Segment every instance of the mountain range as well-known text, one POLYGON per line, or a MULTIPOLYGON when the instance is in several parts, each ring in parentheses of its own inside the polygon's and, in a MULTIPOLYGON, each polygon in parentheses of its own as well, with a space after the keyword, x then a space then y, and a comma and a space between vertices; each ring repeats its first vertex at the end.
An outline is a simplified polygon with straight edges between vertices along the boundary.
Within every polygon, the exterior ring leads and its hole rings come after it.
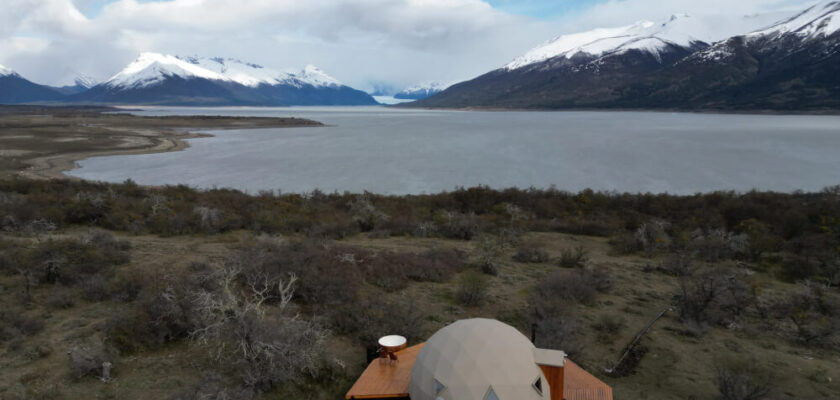
POLYGON ((45 101, 54 101, 64 96, 59 90, 31 82, 12 70, 0 65, 0 104, 11 104, 32 102, 45 101))
POLYGON ((737 110, 837 110, 840 105, 840 1, 825 1, 765 27, 749 27, 760 21, 744 19, 744 33, 717 39, 715 25, 684 15, 676 15, 661 24, 645 21, 628 26, 560 36, 530 51, 506 65, 469 81, 459 83, 429 98, 412 103, 407 106, 459 108, 464 107, 555 109, 622 108, 737 110))
POLYGON ((441 92, 447 88, 446 85, 436 82, 430 81, 432 82, 426 82, 409 87, 395 94, 393 98, 407 100, 419 100, 427 98, 441 92))
POLYGON ((316 67, 310 65, 298 72, 279 71, 232 59, 216 58, 183 57, 152 53, 143 53, 133 62, 105 82, 99 83, 84 77, 77 79, 75 85, 56 88, 35 84, 6 68, 0 72, 0 103, 56 102, 71 103, 142 104, 208 106, 241 105, 264 106, 320 105, 373 105, 378 104, 370 95, 342 84, 316 67))
MULTIPOLYGON (((840 0, 827 0, 773 22, 760 15, 744 17, 723 16, 735 24, 725 24, 713 18, 676 15, 661 23, 642 21, 630 25, 559 36, 531 50, 507 64, 474 79, 447 87, 432 81, 410 87, 393 96, 398 99, 417 100, 400 106, 440 108, 620 109, 834 111, 840 109, 840 0)), ((144 53, 104 83, 82 76, 73 85, 57 88, 37 84, 0 65, 0 103, 27 103, 40 102, 214 106, 233 105, 272 106, 311 105, 378 105, 372 96, 343 84, 312 65, 298 71, 281 71, 229 58, 182 57, 155 53, 144 53)))

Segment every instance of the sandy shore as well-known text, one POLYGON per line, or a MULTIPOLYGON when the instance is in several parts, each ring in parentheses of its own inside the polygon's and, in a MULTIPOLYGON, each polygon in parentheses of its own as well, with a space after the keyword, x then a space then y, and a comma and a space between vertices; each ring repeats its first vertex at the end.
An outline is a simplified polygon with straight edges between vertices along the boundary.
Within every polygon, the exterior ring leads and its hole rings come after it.
POLYGON ((64 174, 77 167, 77 162, 88 158, 102 156, 158 153, 184 150, 189 147, 188 139, 213 136, 199 132, 211 130, 306 127, 319 127, 324 125, 312 120, 296 118, 274 118, 187 116, 147 117, 106 113, 111 109, 90 109, 66 107, 8 107, 0 106, 0 177, 18 176, 37 179, 78 179, 64 174))
POLYGON ((181 151, 189 147, 188 139, 213 136, 208 134, 189 133, 179 136, 166 135, 162 132, 151 132, 151 135, 145 134, 141 136, 127 137, 125 142, 118 148, 111 150, 82 152, 61 154, 32 158, 25 161, 30 167, 18 173, 18 175, 26 178, 41 179, 80 179, 66 174, 70 170, 78 168, 77 162, 92 157, 122 155, 146 154, 181 151))

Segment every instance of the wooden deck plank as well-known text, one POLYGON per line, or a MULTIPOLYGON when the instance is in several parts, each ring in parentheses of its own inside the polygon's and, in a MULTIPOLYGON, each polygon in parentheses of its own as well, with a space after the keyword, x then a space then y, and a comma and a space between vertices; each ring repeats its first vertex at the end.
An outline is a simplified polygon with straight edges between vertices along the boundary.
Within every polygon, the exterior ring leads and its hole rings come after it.
POLYGON ((396 353, 399 361, 395 363, 385 362, 376 359, 369 365, 346 395, 345 399, 374 399, 409 398, 409 387, 411 372, 418 353, 425 343, 421 343, 396 353))

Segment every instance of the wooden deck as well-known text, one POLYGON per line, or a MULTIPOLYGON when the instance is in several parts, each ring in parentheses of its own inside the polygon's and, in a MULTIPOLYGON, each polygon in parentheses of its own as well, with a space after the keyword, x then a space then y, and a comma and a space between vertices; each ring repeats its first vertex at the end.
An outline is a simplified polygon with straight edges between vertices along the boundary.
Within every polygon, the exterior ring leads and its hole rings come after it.
POLYGON ((564 367, 564 400, 613 400, 613 389, 596 377, 592 375, 567 358, 564 367))
MULTIPOLYGON (((346 400, 357 399, 409 399, 409 387, 411 372, 418 354, 425 343, 421 343, 396 353, 399 359, 398 363, 384 362, 375 359, 366 369, 345 396, 346 400)), ((563 372, 564 400, 613 400, 612 388, 570 360, 566 358, 563 372)))
POLYGON ((403 350, 396 353, 399 361, 394 363, 375 360, 369 365, 346 395, 345 399, 397 399, 409 397, 409 387, 411 371, 414 365, 417 355, 425 343, 421 343, 403 350))

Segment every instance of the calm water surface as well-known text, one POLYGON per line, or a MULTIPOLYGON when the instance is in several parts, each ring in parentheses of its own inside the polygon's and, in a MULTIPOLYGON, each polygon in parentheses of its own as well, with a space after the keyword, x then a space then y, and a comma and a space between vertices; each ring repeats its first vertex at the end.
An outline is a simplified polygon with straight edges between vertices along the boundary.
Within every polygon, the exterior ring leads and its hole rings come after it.
POLYGON ((190 148, 182 152, 141 155, 97 157, 79 162, 80 167, 68 174, 86 179, 119 182, 129 178, 141 184, 186 184, 200 188, 227 187, 248 191, 277 190, 285 192, 307 192, 313 189, 394 194, 429 193, 482 184, 497 188, 518 187, 556 188, 571 191, 586 189, 687 194, 717 190, 816 190, 840 183, 840 116, 772 116, 626 112, 481 112, 397 110, 378 107, 308 108, 145 108, 139 115, 197 115, 290 116, 314 119, 330 125, 320 128, 307 128, 210 131, 215 137, 190 140, 190 148))

